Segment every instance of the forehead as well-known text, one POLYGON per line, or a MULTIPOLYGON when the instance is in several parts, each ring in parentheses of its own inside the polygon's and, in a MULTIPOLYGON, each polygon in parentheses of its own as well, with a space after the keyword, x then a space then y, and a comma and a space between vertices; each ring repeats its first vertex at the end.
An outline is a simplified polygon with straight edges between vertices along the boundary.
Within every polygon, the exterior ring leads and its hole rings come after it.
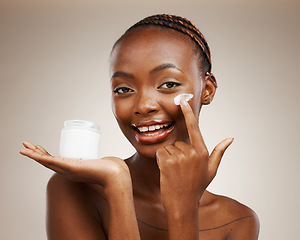
POLYGON ((148 27, 146 28, 140 28, 134 29, 121 38, 119 42, 115 46, 111 54, 110 65, 111 70, 119 69, 126 70, 127 68, 131 69, 138 66, 145 68, 145 64, 150 67, 166 63, 170 63, 174 64, 180 68, 193 68, 198 65, 198 59, 195 52, 196 44, 187 36, 175 30, 156 27, 148 27))

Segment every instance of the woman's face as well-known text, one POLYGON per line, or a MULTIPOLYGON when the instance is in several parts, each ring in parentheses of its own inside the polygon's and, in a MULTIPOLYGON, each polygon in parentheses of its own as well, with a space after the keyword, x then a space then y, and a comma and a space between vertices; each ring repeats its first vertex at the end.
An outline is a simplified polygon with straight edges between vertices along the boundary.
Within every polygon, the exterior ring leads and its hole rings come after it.
POLYGON ((157 149, 162 146, 168 144, 172 144, 176 141, 188 141, 188 135, 183 115, 179 106, 175 105, 173 99, 178 95, 184 93, 191 93, 195 96, 189 102, 194 112, 196 118, 198 119, 201 105, 202 79, 204 75, 199 70, 199 61, 194 51, 195 46, 188 37, 173 30, 162 31, 164 30, 154 27, 150 27, 145 29, 136 29, 132 31, 121 40, 114 48, 111 55, 110 68, 110 72, 112 92, 112 106, 113 112, 123 133, 139 153, 146 157, 154 158, 157 149))

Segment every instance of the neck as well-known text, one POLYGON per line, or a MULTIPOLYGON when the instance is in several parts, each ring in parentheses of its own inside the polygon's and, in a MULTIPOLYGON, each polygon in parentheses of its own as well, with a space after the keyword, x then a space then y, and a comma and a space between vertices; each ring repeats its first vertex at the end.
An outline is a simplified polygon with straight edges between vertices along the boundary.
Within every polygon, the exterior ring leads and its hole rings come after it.
POLYGON ((126 160, 126 162, 130 170, 132 181, 134 193, 138 195, 140 194, 145 197, 149 196, 154 197, 160 197, 160 171, 158 167, 157 162, 155 158, 147 158, 143 156, 136 152, 133 156, 126 160))

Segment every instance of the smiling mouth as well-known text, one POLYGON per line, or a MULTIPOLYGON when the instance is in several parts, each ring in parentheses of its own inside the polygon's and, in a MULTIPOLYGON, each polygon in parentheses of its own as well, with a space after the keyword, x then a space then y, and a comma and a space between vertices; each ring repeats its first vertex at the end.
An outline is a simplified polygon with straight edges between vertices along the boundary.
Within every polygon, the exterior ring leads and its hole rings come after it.
POLYGON ((158 124, 147 126, 135 127, 134 125, 133 127, 138 133, 143 135, 152 136, 161 132, 168 129, 169 128, 174 124, 172 123, 166 123, 162 124, 158 124))
POLYGON ((135 136, 137 140, 143 144, 155 144, 164 141, 174 128, 174 122, 169 122, 167 123, 156 124, 148 125, 137 125, 139 126, 133 125, 132 127, 135 133, 135 136))
POLYGON ((165 123, 163 124, 156 124, 148 126, 141 126, 139 127, 133 126, 134 130, 135 130, 140 134, 146 136, 153 136, 162 132, 170 128, 173 124, 174 123, 165 123))

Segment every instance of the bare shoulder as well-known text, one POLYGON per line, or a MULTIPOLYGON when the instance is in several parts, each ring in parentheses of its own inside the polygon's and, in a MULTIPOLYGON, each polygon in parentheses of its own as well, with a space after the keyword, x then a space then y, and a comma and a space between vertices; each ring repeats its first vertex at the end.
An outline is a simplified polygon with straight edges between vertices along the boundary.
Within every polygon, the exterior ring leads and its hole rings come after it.
POLYGON ((254 240, 258 239, 259 227, 259 220, 257 215, 252 209, 241 203, 231 198, 206 192, 205 194, 204 201, 200 204, 202 204, 204 213, 203 217, 207 217, 212 220, 210 220, 210 225, 203 229, 218 229, 222 230, 227 233, 227 239, 231 240, 238 239, 250 240, 254 240))
POLYGON ((64 175, 54 174, 50 179, 47 186, 47 231, 48 239, 106 239, 102 228, 101 227, 101 217, 99 217, 99 212, 96 205, 93 202, 93 193, 86 184, 74 182, 63 176, 64 175))

